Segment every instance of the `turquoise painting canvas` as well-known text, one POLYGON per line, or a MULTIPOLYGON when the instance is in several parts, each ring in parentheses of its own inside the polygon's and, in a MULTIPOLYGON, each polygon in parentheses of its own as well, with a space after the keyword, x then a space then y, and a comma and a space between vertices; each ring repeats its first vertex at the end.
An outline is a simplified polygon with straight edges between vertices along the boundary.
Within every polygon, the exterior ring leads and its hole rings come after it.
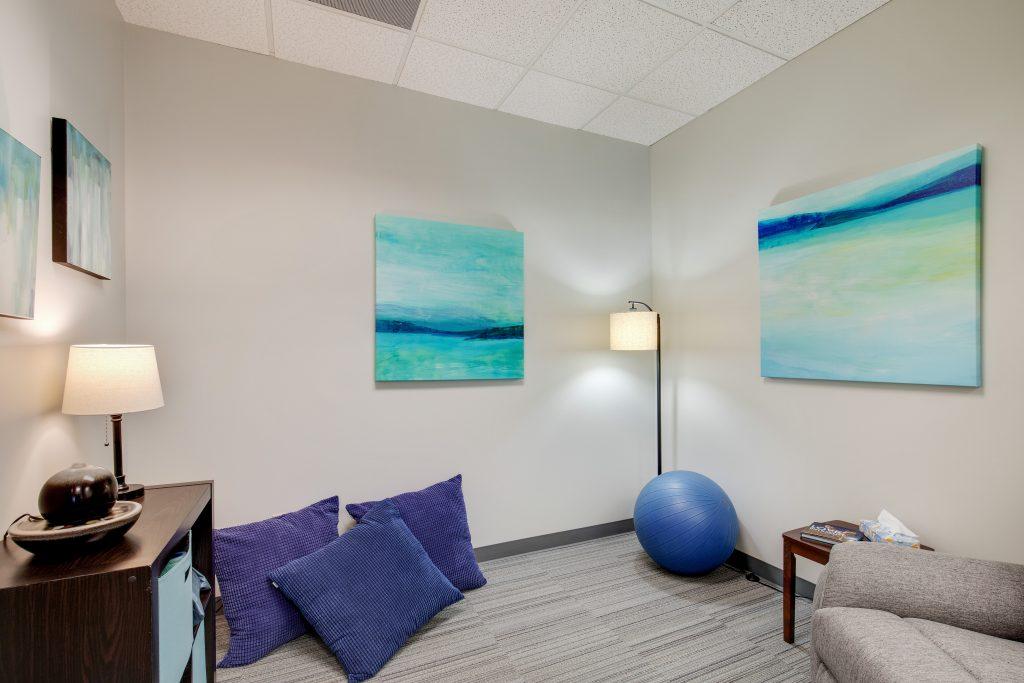
POLYGON ((0 129, 0 315, 17 318, 30 319, 34 317, 34 312, 41 163, 41 157, 4 131, 0 129))
POLYGON ((375 375, 377 381, 486 380, 522 379, 524 373, 523 236, 520 232, 387 215, 376 215, 376 344, 375 375))
POLYGON ((761 374, 765 377, 863 381, 976 387, 981 385, 980 237, 981 233, 981 146, 974 145, 784 203, 761 212, 758 225, 761 301, 761 374))

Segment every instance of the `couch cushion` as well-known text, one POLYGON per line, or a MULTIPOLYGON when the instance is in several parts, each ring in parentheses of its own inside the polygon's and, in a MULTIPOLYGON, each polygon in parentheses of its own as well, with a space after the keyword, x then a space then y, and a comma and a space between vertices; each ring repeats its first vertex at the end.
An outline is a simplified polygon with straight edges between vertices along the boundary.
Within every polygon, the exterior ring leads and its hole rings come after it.
POLYGON ((951 657, 911 624, 889 612, 856 608, 832 607, 815 610, 812 620, 812 639, 815 653, 838 681, 869 681, 881 683, 918 683, 922 681, 937 683, 974 683, 975 679, 951 657))
POLYGON ((966 630, 940 623, 919 619, 905 619, 910 624, 980 681, 1024 681, 1024 643, 999 638, 966 630))

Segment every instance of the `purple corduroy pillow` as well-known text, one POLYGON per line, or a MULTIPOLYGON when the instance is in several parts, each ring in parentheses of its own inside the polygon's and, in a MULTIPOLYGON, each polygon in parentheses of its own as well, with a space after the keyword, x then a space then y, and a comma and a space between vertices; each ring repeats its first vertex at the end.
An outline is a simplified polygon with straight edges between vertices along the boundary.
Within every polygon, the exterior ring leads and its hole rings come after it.
POLYGON ((297 610, 271 583, 267 577, 268 573, 321 548, 338 537, 339 500, 336 495, 299 510, 269 519, 214 531, 214 558, 216 575, 220 588, 224 614, 230 628, 230 641, 227 654, 217 666, 224 667, 242 666, 255 662, 280 646, 305 633, 308 626, 297 610))
MULTIPOLYGON (((399 512, 402 519, 423 546, 429 557, 454 586, 462 592, 483 586, 487 582, 477 563, 473 549, 462 490, 462 477, 460 473, 449 480, 437 483, 419 491, 403 493, 389 498, 399 512)), ((358 521, 375 505, 381 501, 345 505, 346 509, 351 516, 358 521)))

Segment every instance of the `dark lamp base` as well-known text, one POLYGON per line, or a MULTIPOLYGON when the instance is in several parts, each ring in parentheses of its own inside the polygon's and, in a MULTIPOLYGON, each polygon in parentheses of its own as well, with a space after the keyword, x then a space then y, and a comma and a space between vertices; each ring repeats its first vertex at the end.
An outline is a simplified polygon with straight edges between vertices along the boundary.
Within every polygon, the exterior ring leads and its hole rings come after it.
POLYGON ((117 492, 117 497, 119 500, 130 499, 134 499, 143 496, 145 488, 144 485, 138 484, 128 484, 123 488, 119 488, 117 492))

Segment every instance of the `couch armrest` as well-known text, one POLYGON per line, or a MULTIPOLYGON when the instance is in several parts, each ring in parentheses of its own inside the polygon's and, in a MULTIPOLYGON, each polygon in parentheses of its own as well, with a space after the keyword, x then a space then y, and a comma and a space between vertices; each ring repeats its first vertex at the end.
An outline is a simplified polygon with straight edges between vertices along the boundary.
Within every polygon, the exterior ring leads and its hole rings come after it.
POLYGON ((820 578, 815 592, 814 607, 853 607, 887 611, 904 618, 921 618, 1003 638, 1024 641, 1024 566, 965 558, 922 550, 902 548, 880 543, 842 543, 833 548, 825 571, 820 578))

